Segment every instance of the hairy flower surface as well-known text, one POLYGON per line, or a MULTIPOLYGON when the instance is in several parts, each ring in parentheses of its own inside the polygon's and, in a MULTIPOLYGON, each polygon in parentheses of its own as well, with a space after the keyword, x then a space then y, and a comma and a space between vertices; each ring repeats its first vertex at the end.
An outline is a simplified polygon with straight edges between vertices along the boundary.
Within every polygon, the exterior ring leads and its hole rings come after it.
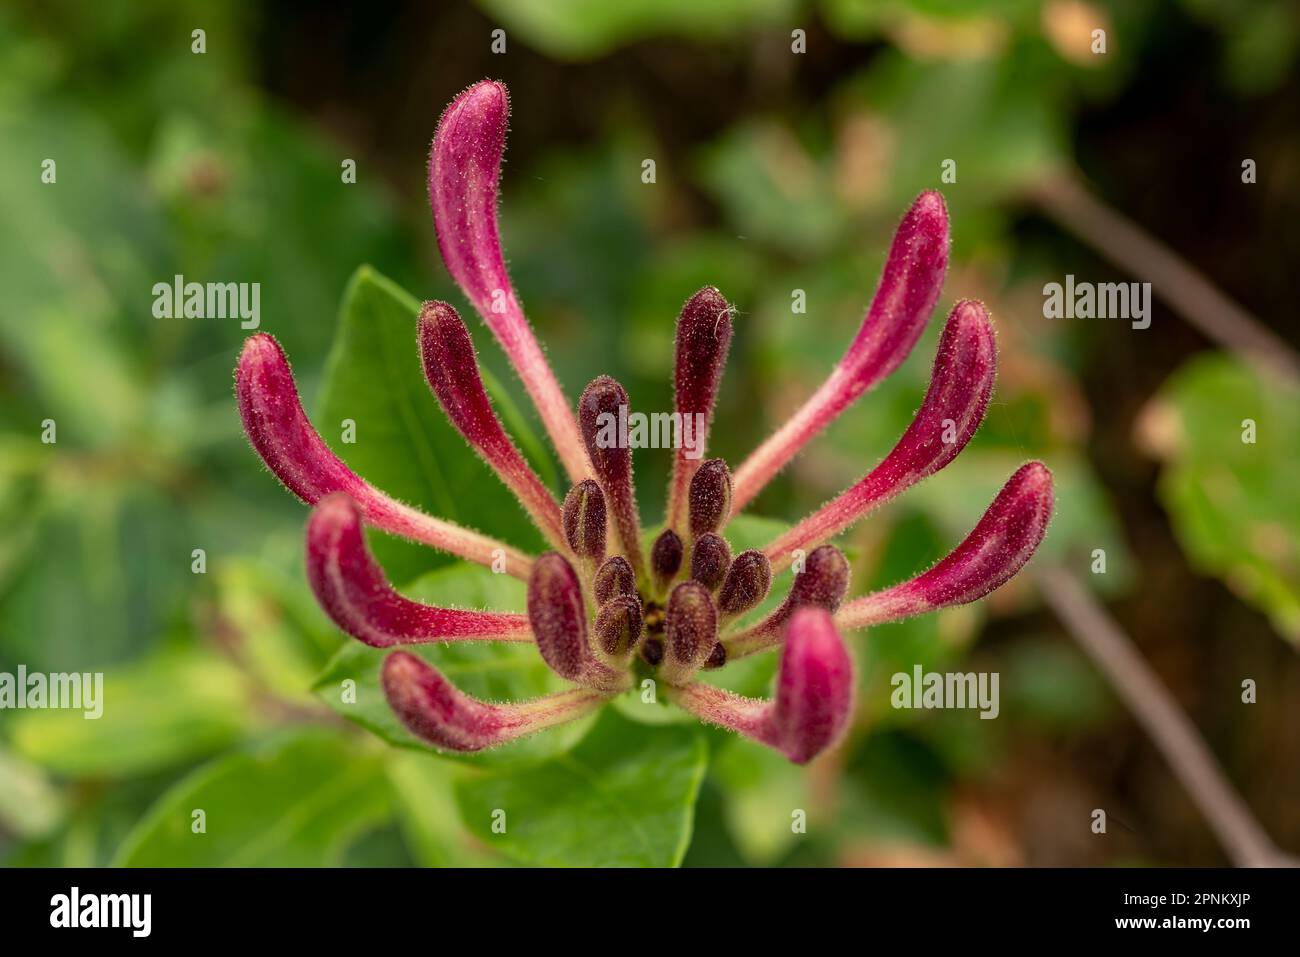
MULTIPOLYGON (((1013 474, 966 539, 936 565, 908 581, 846 602, 850 564, 830 541, 881 505, 951 463, 977 430, 989 405, 997 352, 988 312, 978 301, 957 301, 944 324, 928 389, 912 422, 889 454, 854 485, 763 548, 732 552, 726 526, 815 435, 908 356, 938 302, 950 250, 947 210, 937 191, 919 196, 898 226, 875 296, 852 343, 823 385, 737 468, 678 448, 674 454, 664 524, 644 548, 630 448, 608 441, 607 417, 628 413, 630 397, 617 380, 600 375, 584 389, 575 406, 565 398, 523 313, 509 279, 497 227, 497 198, 509 107, 505 85, 483 80, 456 97, 439 122, 429 163, 429 195, 439 247, 448 270, 498 341, 531 397, 572 484, 561 499, 534 472, 504 428, 483 385, 470 332, 451 304, 426 302, 411 335, 433 394, 456 430, 510 490, 553 550, 537 557, 394 500, 351 471, 325 444, 302 409, 286 357, 272 336, 262 333, 246 341, 235 376, 243 425, 255 450, 284 485, 314 508, 307 527, 307 570, 311 589, 340 630, 379 649, 426 642, 487 641, 534 643, 546 664, 573 687, 524 702, 487 702, 468 696, 419 656, 395 649, 382 662, 382 687, 394 712, 411 732, 440 749, 477 752, 585 715, 632 687, 637 675, 653 676, 671 702, 704 721, 736 731, 803 764, 837 743, 852 718, 855 670, 841 633, 977 600, 1005 583, 1029 560, 1045 534, 1053 506, 1052 474, 1039 462, 1028 462, 1013 474), (434 607, 408 599, 395 590, 365 544, 366 524, 526 580, 527 614, 434 607), (772 699, 743 698, 699 679, 735 658, 779 648, 779 666, 772 699), (783 602, 755 622, 744 618, 768 596, 774 576, 793 565, 795 574, 783 602)), ((717 289, 704 288, 685 301, 676 325, 674 411, 701 427, 692 451, 704 449, 732 337, 733 309, 717 289)))

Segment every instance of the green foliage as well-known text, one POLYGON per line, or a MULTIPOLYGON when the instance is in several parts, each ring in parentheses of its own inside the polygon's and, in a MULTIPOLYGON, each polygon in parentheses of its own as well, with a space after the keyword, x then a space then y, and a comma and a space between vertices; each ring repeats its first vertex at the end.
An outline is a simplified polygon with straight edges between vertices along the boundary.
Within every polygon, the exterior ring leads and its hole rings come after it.
POLYGON ((1268 614, 1275 628, 1292 642, 1300 645, 1300 394, 1292 383, 1277 380, 1223 354, 1208 354, 1194 359, 1169 379, 1145 417, 1145 437, 1166 462, 1158 489, 1182 545, 1197 570, 1222 579, 1235 593, 1268 614))
POLYGON ((386 818, 390 797, 379 753, 362 751, 333 734, 313 730, 289 733, 273 741, 222 757, 189 776, 165 794, 124 841, 114 862, 115 866, 296 867, 334 865, 351 840, 386 818))
POLYGON ((594 729, 573 751, 557 756, 539 766, 512 774, 487 775, 466 779, 457 788, 458 804, 467 827, 484 842, 521 863, 544 866, 675 866, 681 862, 690 841, 694 804, 705 769, 706 750, 697 729, 676 727, 651 729, 632 724, 607 709, 594 729), (493 830, 494 820, 503 822, 503 833, 493 830))

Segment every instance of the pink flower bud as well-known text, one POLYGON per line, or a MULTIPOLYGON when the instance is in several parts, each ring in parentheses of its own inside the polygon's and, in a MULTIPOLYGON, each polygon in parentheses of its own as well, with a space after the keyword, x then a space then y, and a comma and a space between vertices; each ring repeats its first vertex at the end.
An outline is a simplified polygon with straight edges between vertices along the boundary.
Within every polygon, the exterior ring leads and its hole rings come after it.
POLYGON ((467 328, 454 309, 446 303, 433 301, 424 303, 419 321, 419 338, 423 368, 427 379, 440 405, 452 424, 516 496, 545 538, 555 547, 564 547, 560 508, 544 484, 528 464, 505 431, 492 406, 480 375, 475 350, 467 328))
POLYGON ((924 192, 916 199, 897 230, 875 295, 855 339, 828 379, 781 428, 763 443, 736 471, 733 511, 741 511, 801 448, 865 391, 891 373, 911 352, 938 300, 946 270, 950 242, 946 207, 939 192, 924 192))
POLYGON ((983 305, 970 300, 959 302, 952 310, 941 337, 927 394, 911 425, 885 459, 863 479, 764 549, 777 570, 788 566, 796 550, 805 550, 844 530, 889 499, 948 465, 973 437, 987 409, 995 375, 996 351, 993 330, 983 305))
POLYGON ((626 672, 613 670, 595 658, 588 643, 586 608, 578 576, 565 558, 557 553, 547 553, 536 560, 528 583, 527 602, 528 618, 541 656, 550 668, 563 678, 603 690, 620 689, 627 686, 631 679, 626 672))
MULTIPOLYGON (((708 431, 732 336, 732 314, 730 306, 716 288, 705 287, 686 302, 679 316, 676 333, 675 378, 675 409, 682 416, 683 428, 694 428, 697 421, 702 426, 701 433, 694 436, 694 458, 690 458, 684 443, 676 449, 672 477, 670 481, 667 520, 668 528, 680 529, 684 499, 707 441, 708 431)), ((715 526, 704 531, 717 531, 715 526)))
POLYGON ((607 376, 601 376, 588 384, 579 401, 579 420, 582 436, 595 472, 604 491, 623 550, 639 576, 643 567, 640 539, 640 524, 637 510, 632 470, 632 454, 621 433, 629 411, 627 392, 617 381, 607 376))
POLYGON ((411 733, 439 748, 455 751, 470 752, 491 748, 553 726, 574 720, 598 708, 607 700, 606 696, 588 689, 573 689, 525 702, 502 704, 484 702, 459 690, 442 674, 417 656, 400 650, 389 655, 383 663, 381 677, 384 693, 392 710, 411 733))
POLYGON ((508 95, 504 84, 485 80, 465 90, 450 104, 440 120, 431 150, 429 166, 429 197, 440 251, 447 269, 499 341, 533 401, 572 481, 588 477, 588 467, 572 412, 519 305, 506 268, 497 226, 497 197, 509 112, 508 95))
POLYGON ((344 632, 375 648, 417 642, 476 640, 530 642, 532 638, 528 623, 523 615, 440 608, 412 601, 395 592, 366 546, 360 511, 346 493, 336 492, 323 497, 314 510, 308 523, 306 557, 308 580, 321 606, 344 632))
POLYGON ((344 492, 356 502, 368 524, 394 534, 490 567, 499 556, 505 557, 507 573, 526 578, 532 563, 527 556, 491 538, 422 513, 392 499, 359 478, 328 447, 309 422, 299 399, 290 367, 279 345, 271 335, 261 332, 245 341, 236 372, 236 390, 242 421, 250 442, 272 472, 295 494, 312 506, 330 492, 344 492))
POLYGON ((789 622, 799 608, 807 606, 822 608, 833 613, 839 608, 847 591, 850 573, 848 561, 840 550, 830 545, 821 545, 806 557, 803 570, 797 574, 784 602, 763 620, 725 640, 727 658, 732 660, 775 646, 783 640, 789 622))
POLYGON ((854 679, 852 661, 828 611, 810 606, 797 611, 790 622, 778 675, 774 705, 769 718, 774 745, 795 763, 804 764, 835 743, 847 727, 853 710, 854 679))
POLYGON ((858 629, 980 599, 1005 583, 1024 566, 1043 539, 1053 510, 1054 496, 1051 472, 1041 463, 1034 461, 1022 466, 1008 481, 968 537, 933 568, 911 580, 847 603, 836 616, 837 624, 846 629, 858 629))

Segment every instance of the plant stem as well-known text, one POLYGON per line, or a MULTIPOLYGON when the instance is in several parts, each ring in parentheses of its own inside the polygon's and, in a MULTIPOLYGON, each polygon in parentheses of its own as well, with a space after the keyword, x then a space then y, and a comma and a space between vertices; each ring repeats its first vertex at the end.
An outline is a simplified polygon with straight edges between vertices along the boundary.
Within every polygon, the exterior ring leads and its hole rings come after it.
POLYGON ((1210 825, 1234 865, 1243 867, 1292 866, 1296 863, 1278 850, 1253 816, 1247 805, 1228 780, 1201 735, 1119 626, 1072 574, 1059 566, 1046 568, 1037 575, 1040 588, 1053 611, 1108 679, 1119 696, 1147 732, 1210 825))

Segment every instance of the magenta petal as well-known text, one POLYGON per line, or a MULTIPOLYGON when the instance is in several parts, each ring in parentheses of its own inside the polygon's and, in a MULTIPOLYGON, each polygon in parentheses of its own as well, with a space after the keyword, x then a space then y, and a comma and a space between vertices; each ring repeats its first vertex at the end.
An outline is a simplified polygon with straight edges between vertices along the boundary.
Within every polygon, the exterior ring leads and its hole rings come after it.
POLYGON ((839 533, 894 496, 947 466, 971 439, 982 421, 991 395, 996 369, 996 343, 988 315, 982 304, 967 300, 954 306, 941 337, 927 394, 911 425, 883 461, 854 486, 794 527, 764 550, 776 570, 789 566, 797 550, 805 551, 839 533))
POLYGON ((746 459, 735 473, 733 515, 743 509, 804 445, 869 388, 891 373, 911 352, 937 302, 946 270, 950 243, 947 212, 941 194, 931 191, 920 194, 897 229, 874 299, 852 344, 825 382, 785 424, 746 459))
POLYGON ((497 227, 497 195, 509 113, 508 93, 502 83, 485 80, 465 90, 450 104, 440 120, 431 151, 429 169, 429 196, 439 247, 446 267, 499 341, 533 401, 571 479, 576 482, 589 476, 589 467, 573 415, 518 302, 506 268, 497 227))
POLYGON ((425 302, 419 321, 419 336, 423 368, 427 379, 444 412, 457 430, 515 494, 541 532, 554 547, 564 547, 560 508, 544 484, 524 459, 504 429, 492 406, 479 372, 477 358, 469 332, 454 308, 444 302, 425 302))
POLYGON ((339 628, 368 645, 381 648, 399 644, 442 641, 475 640, 526 642, 533 640, 527 621, 523 615, 439 608, 409 600, 394 591, 366 546, 360 510, 344 492, 327 494, 315 508, 308 523, 306 557, 308 579, 317 599, 339 628))
POLYGON ((847 727, 853 710, 854 679, 852 661, 828 610, 806 606, 796 612, 788 628, 778 677, 774 704, 769 718, 773 744, 795 763, 804 764, 835 743, 847 727))
POLYGON ((606 700, 605 696, 587 689, 574 689, 519 703, 498 704, 481 701, 459 690, 441 673, 413 654, 399 651, 391 654, 384 661, 381 675, 384 692, 390 706, 406 728, 418 737, 442 749, 469 752, 490 748, 553 726, 574 720, 596 709, 606 700))
POLYGON ((1051 472, 1040 462, 1030 462, 1020 468, 1005 485, 974 529, 957 548, 928 571, 911 580, 845 604, 836 616, 836 623, 847 629, 858 629, 980 599, 1005 583, 1023 567, 1043 540, 1055 504, 1051 472))
POLYGON ((275 338, 261 332, 245 341, 236 372, 236 390, 241 417, 248 439, 269 468, 295 494, 312 506, 330 492, 344 492, 356 502, 367 523, 388 532, 490 567, 501 557, 509 574, 526 578, 532 565, 529 557, 494 539, 426 515, 383 494, 357 476, 328 447, 309 422, 300 402, 289 364, 275 338))

